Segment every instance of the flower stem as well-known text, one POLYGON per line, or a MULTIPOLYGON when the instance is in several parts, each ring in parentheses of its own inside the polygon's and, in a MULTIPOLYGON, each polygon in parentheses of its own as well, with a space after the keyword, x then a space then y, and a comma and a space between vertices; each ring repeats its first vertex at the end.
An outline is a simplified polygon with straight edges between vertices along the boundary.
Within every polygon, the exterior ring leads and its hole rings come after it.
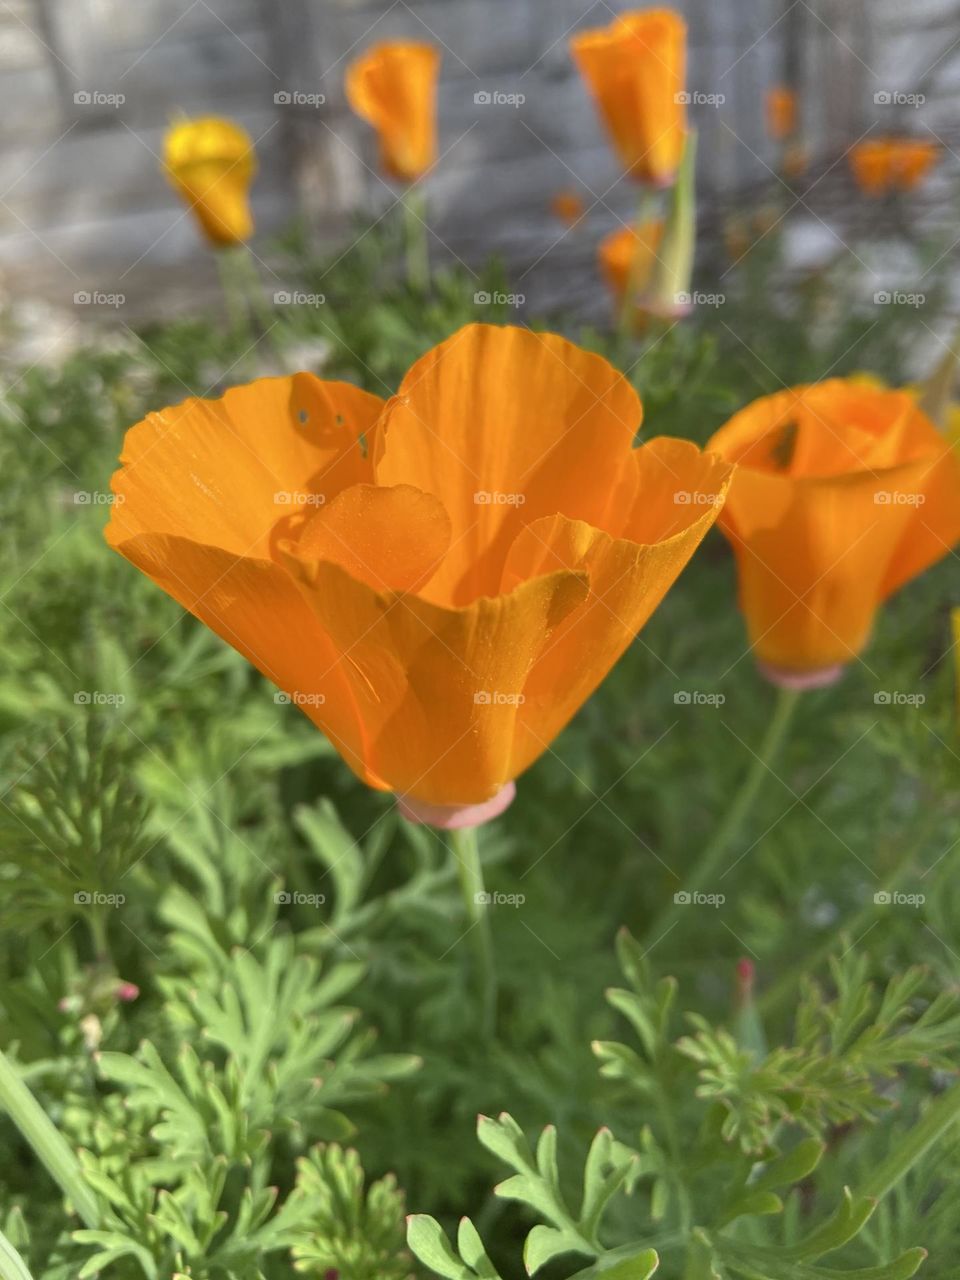
POLYGON ((638 241, 631 258, 623 295, 620 305, 616 335, 618 348, 623 349, 629 341, 633 331, 642 262, 639 241, 643 225, 650 216, 655 206, 655 198, 647 189, 642 189, 637 210, 634 228, 638 241))
MULTIPOLYGON (((786 735, 800 696, 798 690, 780 688, 764 738, 744 778, 712 839, 707 845, 682 886, 685 891, 709 891, 728 851, 755 802, 767 775, 786 735)), ((678 909, 683 900, 680 892, 656 918, 645 936, 654 943, 673 927, 678 909)))
POLYGON ((472 937, 476 960, 478 982, 482 995, 482 1029, 487 1036, 492 1035, 495 1028, 496 1017, 497 983, 489 909, 488 896, 485 892, 477 829, 473 827, 451 831, 450 849, 455 861, 466 913, 471 926, 468 931, 472 937))
POLYGON ((6 1111, 37 1157, 57 1183, 73 1207, 89 1228, 98 1228, 102 1223, 97 1199, 87 1184, 76 1156, 6 1057, 0 1051, 0 1108, 6 1111))
POLYGON ((408 284, 420 293, 427 293, 430 279, 429 250, 427 236, 427 226, 424 218, 425 206, 423 199, 412 187, 408 187, 404 193, 402 201, 405 219, 406 268, 408 284))

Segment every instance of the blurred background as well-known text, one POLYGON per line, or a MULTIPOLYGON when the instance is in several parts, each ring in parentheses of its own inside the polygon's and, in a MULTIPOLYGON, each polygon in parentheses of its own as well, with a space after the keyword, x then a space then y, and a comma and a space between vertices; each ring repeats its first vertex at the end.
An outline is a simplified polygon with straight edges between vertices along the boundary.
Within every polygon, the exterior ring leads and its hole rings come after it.
MULTIPOLYGON (((568 37, 582 27, 606 25, 623 4, 583 0, 86 0, 0 0, 0 88, 4 137, 0 158, 0 267, 4 292, 31 308, 40 350, 76 322, 73 294, 92 289, 125 295, 124 320, 131 322, 184 310, 216 288, 215 268, 190 215, 164 180, 160 166, 163 132, 176 113, 220 113, 240 120, 255 140, 261 168, 253 190, 257 253, 269 265, 271 237, 299 220, 316 248, 350 244, 360 233, 350 219, 363 210, 366 226, 390 209, 398 194, 378 172, 373 132, 348 112, 342 80, 348 59, 374 41, 399 36, 432 41, 442 49, 439 164, 427 180, 432 255, 473 265, 499 253, 530 308, 545 311, 563 303, 592 316, 603 305, 594 268, 596 237, 631 216, 636 192, 622 175, 569 54, 568 37), (588 212, 590 231, 566 229, 548 214, 550 198, 560 189, 579 192, 588 212)), ((731 209, 751 208, 773 196, 783 217, 787 260, 814 266, 843 254, 890 209, 858 199, 845 155, 855 143, 876 130, 931 137, 949 154, 960 140, 960 4, 945 0, 684 0, 690 28, 692 116, 700 130, 701 258, 720 255, 721 230, 731 209), (764 93, 777 82, 797 87, 803 172, 785 180, 763 122, 764 93)), ((951 164, 941 164, 912 201, 906 236, 955 238, 951 164)))

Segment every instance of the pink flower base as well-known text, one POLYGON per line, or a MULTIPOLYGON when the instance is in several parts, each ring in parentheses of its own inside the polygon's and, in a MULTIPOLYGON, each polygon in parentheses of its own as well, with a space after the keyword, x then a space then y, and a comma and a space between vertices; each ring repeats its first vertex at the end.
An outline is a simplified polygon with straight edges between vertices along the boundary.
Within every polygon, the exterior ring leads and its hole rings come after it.
POLYGON ((757 664, 759 672, 769 681, 779 687, 791 690, 804 691, 829 687, 838 681, 844 674, 845 664, 835 664, 825 668, 808 671, 797 671, 773 665, 758 659, 757 664))
POLYGON ((410 797, 400 795, 396 797, 397 808, 401 816, 411 823, 426 825, 445 830, 453 830, 480 826, 503 813, 514 799, 516 792, 515 784, 512 780, 490 799, 479 804, 463 806, 444 806, 427 804, 410 797))

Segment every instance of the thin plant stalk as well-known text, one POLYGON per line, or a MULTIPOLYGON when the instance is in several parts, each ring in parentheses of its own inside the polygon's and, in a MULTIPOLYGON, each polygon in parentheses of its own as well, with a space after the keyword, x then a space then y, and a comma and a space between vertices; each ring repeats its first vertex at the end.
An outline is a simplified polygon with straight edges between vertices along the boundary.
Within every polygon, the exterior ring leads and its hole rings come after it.
POLYGON ((654 920, 647 934, 648 940, 657 941, 675 924, 677 914, 684 902, 684 892, 707 891, 714 882, 733 843, 755 803, 767 776, 786 736, 800 697, 800 691, 780 687, 764 738, 713 837, 706 846, 684 883, 683 888, 654 920))
POLYGON ((408 284, 420 293, 427 293, 430 280, 429 251, 425 213, 425 202, 421 194, 412 186, 406 189, 402 198, 405 226, 406 269, 408 284))
MULTIPOLYGON (((638 298, 638 288, 642 263, 638 245, 637 252, 632 256, 618 314, 617 337, 618 346, 623 347, 629 340, 632 333, 638 298)), ((642 189, 637 210, 634 228, 638 238, 645 222, 652 214, 656 207, 656 198, 648 189, 642 189)))
POLYGON ((489 896, 485 891, 477 827, 452 830, 450 844, 458 875, 477 967, 477 978, 482 1000, 482 1024, 485 1034, 492 1035, 496 1019, 497 983, 489 908, 489 896))
POLYGON ((4 1054, 0 1050, 0 1108, 7 1112, 21 1134, 88 1227, 94 1230, 102 1224, 97 1200, 86 1181, 76 1156, 4 1054))

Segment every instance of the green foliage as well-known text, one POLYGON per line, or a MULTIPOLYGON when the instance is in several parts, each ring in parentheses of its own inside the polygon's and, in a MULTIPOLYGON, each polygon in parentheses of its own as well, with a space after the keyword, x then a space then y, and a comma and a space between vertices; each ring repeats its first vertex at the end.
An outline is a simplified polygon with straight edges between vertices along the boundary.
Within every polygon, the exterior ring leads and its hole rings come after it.
MULTIPOLYGON (((98 1219, 91 1225, 18 1127, 0 1116, 0 1263, 18 1280, 136 1279, 281 1280, 294 1268, 327 1280, 405 1280, 412 1275, 518 1280, 528 1267, 549 1280, 732 1280, 887 1280, 916 1271, 925 1245, 924 1280, 952 1278, 960 1237, 951 1191, 960 1174, 952 1079, 957 1070, 956 956, 960 953, 960 775, 948 606, 960 602, 954 560, 938 566, 886 606, 864 664, 831 691, 804 695, 795 729, 725 879, 722 909, 684 912, 665 937, 643 936, 708 839, 759 738, 770 707, 747 654, 730 559, 718 536, 709 539, 602 689, 524 779, 508 820, 482 832, 487 887, 524 900, 492 915, 501 991, 497 1038, 478 1035, 471 954, 449 853, 437 834, 399 824, 388 801, 357 784, 319 733, 234 654, 102 544, 106 491, 125 428, 148 410, 278 369, 277 355, 211 315, 163 323, 10 376, 0 431, 0 639, 0 1047, 77 1160, 98 1219), (722 706, 678 706, 673 695, 692 688, 724 694, 722 706), (878 689, 922 693, 924 703, 878 706, 878 689), (756 992, 734 976, 744 953, 754 957, 756 992), (913 905, 877 905, 877 890, 902 891, 913 905), (491 1156, 507 1178, 488 1196, 491 1156), (403 1201, 416 1211, 404 1249, 403 1201)), ((644 435, 678 434, 702 441, 743 403, 786 382, 863 368, 903 382, 923 329, 892 308, 864 309, 842 265, 782 287, 772 235, 730 279, 725 310, 652 334, 640 349, 559 316, 548 323, 626 367, 645 401, 644 435)), ((284 242, 277 266, 324 306, 277 309, 278 333, 292 361, 388 395, 417 355, 469 320, 527 323, 513 306, 474 303, 475 292, 510 292, 503 270, 440 269, 426 295, 399 278, 399 227, 389 218, 342 259, 317 261, 301 234, 284 242)))

